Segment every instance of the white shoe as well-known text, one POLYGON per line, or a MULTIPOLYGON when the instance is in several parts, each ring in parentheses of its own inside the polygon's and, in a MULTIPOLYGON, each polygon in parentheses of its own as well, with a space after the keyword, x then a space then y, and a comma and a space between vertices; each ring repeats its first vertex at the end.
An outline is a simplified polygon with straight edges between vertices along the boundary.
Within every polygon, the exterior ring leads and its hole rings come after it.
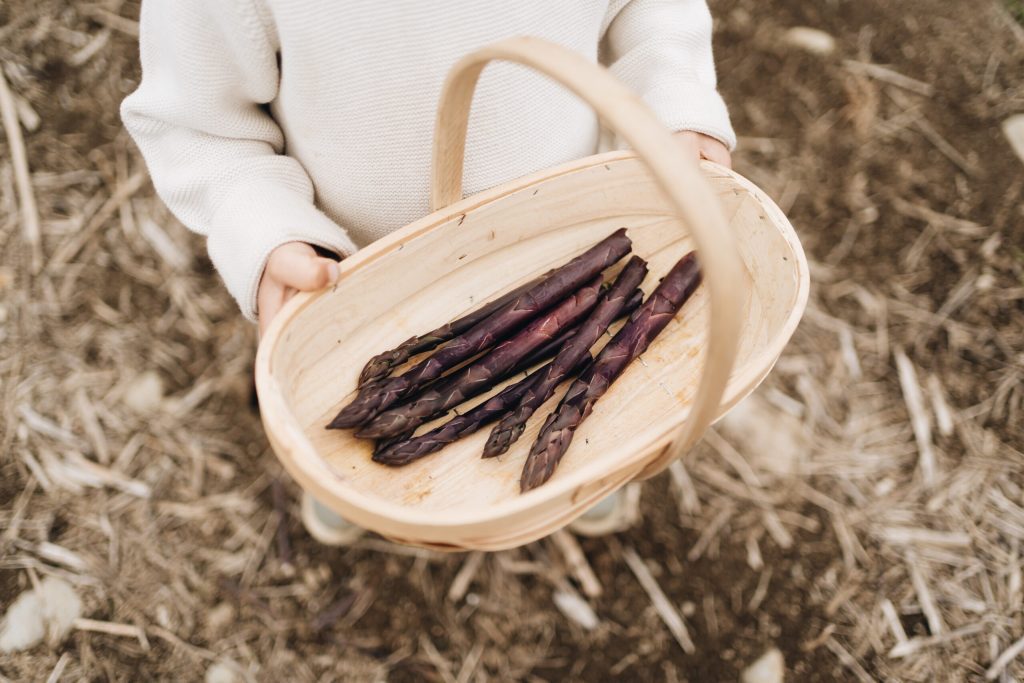
POLYGON ((639 519, 639 496, 641 488, 639 484, 630 484, 623 488, 615 491, 568 525, 569 530, 578 535, 595 537, 623 531, 634 525, 639 519))
POLYGON ((315 539, 325 545, 334 546, 343 546, 352 544, 364 534, 364 529, 348 521, 324 505, 317 501, 307 492, 303 492, 301 504, 301 519, 309 534, 315 539))

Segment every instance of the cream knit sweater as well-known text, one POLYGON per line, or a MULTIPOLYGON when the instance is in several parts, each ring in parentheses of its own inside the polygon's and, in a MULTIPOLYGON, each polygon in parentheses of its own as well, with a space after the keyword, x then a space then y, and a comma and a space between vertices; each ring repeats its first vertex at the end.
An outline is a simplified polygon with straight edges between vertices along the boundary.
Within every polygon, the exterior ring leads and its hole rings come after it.
MULTIPOLYGON (((530 34, 556 42, 609 66, 614 74, 639 93, 669 129, 699 131, 734 146, 735 140, 723 101, 717 93, 711 46, 711 18, 704 0, 400 0, 144 0, 141 19, 142 84, 122 104, 123 121, 145 156, 158 194, 187 227, 207 236, 210 257, 246 316, 254 319, 258 284, 269 252, 287 241, 305 241, 346 255, 427 213, 429 167, 434 115, 441 84, 452 62, 473 49, 505 37, 530 34)), ((516 65, 496 64, 485 69, 473 104, 465 164, 465 189, 468 194, 594 152, 599 133, 596 116, 576 98, 544 78, 516 65)))

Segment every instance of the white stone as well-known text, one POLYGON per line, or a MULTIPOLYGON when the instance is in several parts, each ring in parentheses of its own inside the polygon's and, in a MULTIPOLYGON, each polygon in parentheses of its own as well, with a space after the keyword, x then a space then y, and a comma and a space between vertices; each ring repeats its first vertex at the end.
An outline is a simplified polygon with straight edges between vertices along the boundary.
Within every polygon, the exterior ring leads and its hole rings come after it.
POLYGON ((1002 129, 1005 136, 1009 142, 1012 149, 1023 163, 1024 161, 1024 114, 1016 114, 1006 119, 1002 124, 1002 129))
POLYGON ((234 607, 230 603, 222 602, 210 609, 206 616, 206 627, 211 635, 220 635, 236 620, 236 612, 234 607))
POLYGON ((158 624, 162 627, 169 630, 173 630, 173 624, 171 618, 170 612, 166 605, 162 604, 157 605, 155 614, 158 624))
POLYGON ((748 459, 755 469, 761 469, 785 476, 800 473, 802 463, 806 461, 811 447, 810 439, 802 422, 793 416, 780 410, 756 393, 749 396, 734 407, 720 422, 723 433, 748 459))
POLYGON ((204 679, 206 683, 240 683, 242 678, 238 664, 229 659, 221 659, 211 664, 207 670, 204 679))
POLYGON ((0 652, 9 652, 31 648, 46 638, 48 643, 55 645, 62 641, 75 621, 81 614, 82 606, 81 600, 69 583, 54 577, 46 577, 40 584, 38 590, 25 591, 12 603, 0 624, 0 652))
POLYGON ((783 683, 785 672, 784 658, 781 652, 773 647, 741 673, 741 683, 783 683))
POLYGON ((138 375, 131 381, 126 390, 123 399, 124 404, 135 412, 141 414, 148 414, 157 410, 160 406, 163 399, 164 389, 162 380, 157 372, 150 370, 138 375))
POLYGON ((834 37, 826 32, 813 28, 800 26, 788 29, 783 36, 783 41, 787 44, 814 54, 825 56, 833 53, 836 47, 834 37))
POLYGON ((9 608, 0 627, 0 652, 11 652, 30 648, 42 641, 46 631, 42 613, 41 602, 35 592, 30 590, 21 594, 9 608))
POLYGON ((553 600, 557 608, 567 617, 587 630, 591 630, 597 627, 599 620, 590 605, 577 594, 560 590, 556 590, 553 595, 553 600))

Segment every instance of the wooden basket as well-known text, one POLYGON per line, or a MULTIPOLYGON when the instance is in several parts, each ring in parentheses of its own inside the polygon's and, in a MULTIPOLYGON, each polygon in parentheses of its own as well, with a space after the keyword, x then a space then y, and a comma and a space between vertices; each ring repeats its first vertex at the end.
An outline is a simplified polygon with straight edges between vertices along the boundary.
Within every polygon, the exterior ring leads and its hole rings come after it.
POLYGON ((256 380, 265 430, 278 456, 295 479, 316 498, 355 523, 400 542, 441 549, 504 549, 536 540, 565 525, 623 483, 657 473, 696 442, 708 425, 752 391, 770 371, 796 326, 806 304, 809 284, 807 263, 794 230, 777 206, 752 183, 719 165, 691 163, 642 102, 602 68, 561 47, 535 39, 515 38, 485 47, 455 64, 441 94, 434 143, 431 213, 343 261, 340 281, 329 290, 296 296, 275 319, 257 351, 256 380), (489 428, 404 468, 393 469, 371 462, 371 443, 355 439, 350 431, 326 431, 324 426, 353 395, 362 364, 372 355, 449 320, 571 258, 620 226, 627 226, 636 252, 651 263, 646 293, 680 256, 696 247, 705 273, 704 284, 647 352, 621 376, 581 428, 550 482, 522 496, 518 489, 519 474, 540 423, 557 398, 534 416, 522 438, 502 458, 483 460, 480 456, 489 428), (546 74, 583 98, 635 151, 593 155, 463 199, 461 188, 463 154, 472 94, 483 67, 492 59, 515 61, 546 74))

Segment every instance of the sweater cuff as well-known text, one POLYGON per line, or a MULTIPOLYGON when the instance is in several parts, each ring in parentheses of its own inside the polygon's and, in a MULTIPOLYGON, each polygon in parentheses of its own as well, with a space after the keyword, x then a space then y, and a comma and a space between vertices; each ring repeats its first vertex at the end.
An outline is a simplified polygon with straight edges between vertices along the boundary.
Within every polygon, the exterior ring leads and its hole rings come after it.
POLYGON ((257 291, 267 260, 274 249, 288 242, 304 242, 330 250, 345 258, 358 250, 344 230, 316 208, 312 200, 312 194, 275 184, 255 183, 236 190, 221 204, 213 218, 207 246, 210 258, 246 318, 255 323, 257 316, 257 291))
POLYGON ((652 89, 643 94, 642 98, 661 122, 673 132, 686 131, 693 131, 715 138, 725 144, 731 152, 736 146, 736 136, 730 123, 728 111, 724 101, 716 89, 707 85, 692 82, 683 84, 662 85, 652 89))

